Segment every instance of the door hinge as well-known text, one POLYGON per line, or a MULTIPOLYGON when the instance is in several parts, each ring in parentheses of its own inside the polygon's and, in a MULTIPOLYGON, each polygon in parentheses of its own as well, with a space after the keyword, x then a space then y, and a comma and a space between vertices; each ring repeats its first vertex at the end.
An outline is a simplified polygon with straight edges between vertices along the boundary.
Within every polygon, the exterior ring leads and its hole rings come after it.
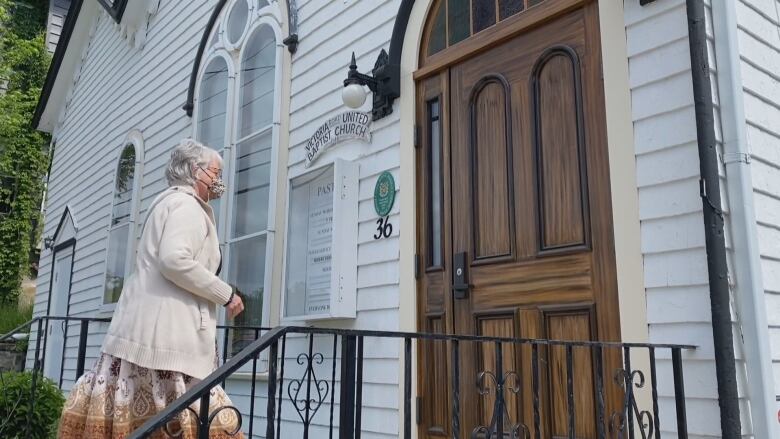
POLYGON ((415 124, 414 127, 414 147, 419 149, 421 145, 421 141, 420 137, 421 137, 420 129, 419 125, 415 124))
POLYGON ((415 415, 416 420, 416 424, 419 425, 422 423, 422 406, 421 401, 422 403, 422 399, 419 395, 416 398, 416 417, 415 415))
POLYGON ((420 258, 419 254, 415 254, 414 259, 414 271, 415 279, 420 279, 420 258))

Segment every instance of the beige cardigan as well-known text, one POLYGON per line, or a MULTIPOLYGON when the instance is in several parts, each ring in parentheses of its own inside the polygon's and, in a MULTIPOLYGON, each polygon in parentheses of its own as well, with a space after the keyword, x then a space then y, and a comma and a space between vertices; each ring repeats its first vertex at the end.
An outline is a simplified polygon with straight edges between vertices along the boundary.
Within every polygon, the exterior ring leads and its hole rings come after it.
POLYGON ((203 379, 214 370, 217 305, 222 306, 229 300, 233 288, 214 275, 220 263, 219 245, 211 207, 198 198, 191 187, 176 186, 168 189, 157 197, 150 208, 138 248, 134 273, 127 278, 102 347, 103 352, 150 369, 178 371, 198 379, 203 379))

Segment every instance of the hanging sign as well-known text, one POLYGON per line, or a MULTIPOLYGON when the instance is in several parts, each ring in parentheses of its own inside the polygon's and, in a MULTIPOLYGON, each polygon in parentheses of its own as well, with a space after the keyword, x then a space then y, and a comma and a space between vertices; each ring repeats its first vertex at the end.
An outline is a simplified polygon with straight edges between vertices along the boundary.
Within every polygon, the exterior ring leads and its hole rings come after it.
POLYGON ((342 141, 350 139, 359 139, 370 143, 370 134, 369 130, 372 119, 371 113, 355 111, 349 111, 333 117, 319 127, 309 139, 305 147, 305 167, 309 167, 324 150, 333 145, 342 141))

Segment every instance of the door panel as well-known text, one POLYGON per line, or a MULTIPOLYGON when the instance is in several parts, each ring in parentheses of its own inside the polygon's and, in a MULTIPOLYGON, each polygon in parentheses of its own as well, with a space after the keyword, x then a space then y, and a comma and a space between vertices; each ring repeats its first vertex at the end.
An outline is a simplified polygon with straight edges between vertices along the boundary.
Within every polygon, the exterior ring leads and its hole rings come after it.
MULTIPOLYGON (((511 138, 510 102, 508 86, 504 78, 498 75, 490 75, 482 78, 480 82, 475 86, 469 103, 471 132, 470 147, 470 163, 466 170, 471 170, 471 193, 473 197, 471 213, 473 251, 474 259, 483 262, 496 258, 511 257, 513 252, 514 232, 511 138)), ((458 174, 465 169, 459 168, 458 174)))
MULTIPOLYGON (((50 315, 59 316, 66 316, 68 312, 73 253, 73 247, 67 247, 56 252, 52 272, 51 293, 50 315)), ((60 383, 63 362, 64 338, 65 321, 51 320, 48 324, 46 347, 46 354, 44 364, 44 375, 56 383, 60 383)))
POLYGON ((541 251, 586 245, 587 227, 587 180, 584 174, 585 164, 581 126, 581 98, 578 56, 569 46, 558 46, 542 55, 532 74, 535 126, 536 163, 537 162, 540 226, 539 234, 541 251))
MULTIPOLYGON (((497 337, 619 341, 619 318, 612 233, 612 217, 598 33, 597 2, 591 2, 449 67, 417 84, 417 121, 422 136, 417 156, 419 254, 423 262, 418 287, 419 326, 424 331, 497 337)), ((520 422, 533 428, 533 366, 539 370, 539 405, 541 437, 569 437, 569 391, 573 391, 575 438, 593 438, 596 434, 593 356, 587 347, 571 347, 571 363, 565 347, 558 345, 532 347, 526 344, 461 342, 459 348, 460 436, 468 437, 481 426, 490 426, 499 384, 507 407, 505 431, 520 422)), ((420 437, 451 436, 453 366, 451 344, 420 343, 420 437)), ((607 413, 620 404, 619 387, 606 388, 607 413)), ((610 354, 603 357, 605 371, 613 370, 621 358, 610 354)))

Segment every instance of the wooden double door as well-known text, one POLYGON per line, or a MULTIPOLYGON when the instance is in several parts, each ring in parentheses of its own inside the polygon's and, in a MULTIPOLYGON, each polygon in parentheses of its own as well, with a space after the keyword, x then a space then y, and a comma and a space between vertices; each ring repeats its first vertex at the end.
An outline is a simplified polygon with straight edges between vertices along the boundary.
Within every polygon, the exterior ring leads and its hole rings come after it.
MULTIPOLYGON (((608 158, 596 2, 592 2, 542 23, 493 46, 426 75, 417 81, 418 169, 418 328, 423 332, 521 338, 618 341, 620 332, 615 267, 608 158)), ((419 437, 453 437, 453 366, 452 343, 428 342, 418 345, 419 437)), ((496 343, 459 343, 459 424, 461 437, 470 437, 479 426, 489 427, 495 406, 495 381, 479 374, 497 371, 496 343)), ((541 437, 568 437, 570 419, 567 410, 567 370, 565 347, 539 349, 541 437)), ((501 369, 507 380, 503 395, 507 407, 505 425, 523 423, 533 431, 532 350, 527 345, 503 344, 501 369)), ((596 437, 596 398, 593 354, 589 348, 573 348, 576 438, 596 437)), ((606 414, 620 405, 619 388, 606 384, 606 414)), ((620 364, 619 353, 603 355, 606 372, 620 364)))

